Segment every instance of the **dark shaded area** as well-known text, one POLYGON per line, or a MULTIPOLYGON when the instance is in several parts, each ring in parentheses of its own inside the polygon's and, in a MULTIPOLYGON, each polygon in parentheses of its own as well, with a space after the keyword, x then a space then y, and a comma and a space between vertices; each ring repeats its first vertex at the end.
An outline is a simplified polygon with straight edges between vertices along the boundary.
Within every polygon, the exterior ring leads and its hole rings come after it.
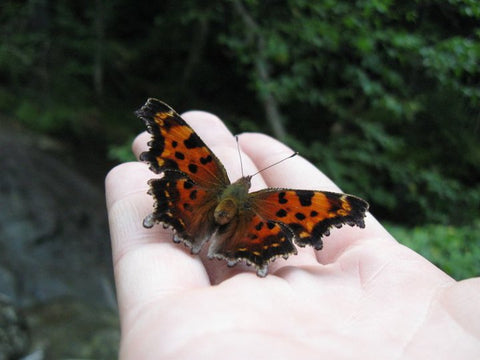
MULTIPOLYGON (((0 151, 7 156, 0 157, 0 201, 2 208, 0 215, 0 290, 12 303, 10 308, 21 307, 23 315, 25 332, 30 342, 24 342, 23 353, 39 350, 44 358, 55 358, 79 356, 77 342, 84 343, 84 351, 89 352, 88 347, 101 333, 112 340, 106 341, 104 350, 115 356, 118 339, 115 298, 112 272, 111 255, 103 193, 99 187, 95 186, 73 166, 58 159, 63 149, 57 148, 45 138, 33 135, 23 130, 2 126, 0 132, 0 151), (65 344, 61 339, 69 338, 70 345, 65 344)), ((0 313, 5 312, 6 306, 0 305, 0 313)), ((95 358, 96 351, 87 355, 95 358)), ((7 338, 7 343, 16 344, 7 338)))

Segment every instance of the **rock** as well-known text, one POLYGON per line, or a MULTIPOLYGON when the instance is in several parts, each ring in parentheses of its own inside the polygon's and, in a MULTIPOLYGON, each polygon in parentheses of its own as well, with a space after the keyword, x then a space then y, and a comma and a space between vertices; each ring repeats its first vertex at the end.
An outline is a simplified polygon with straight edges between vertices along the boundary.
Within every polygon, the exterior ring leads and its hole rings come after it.
POLYGON ((1 293, 11 299, 15 297, 16 293, 15 288, 15 280, 13 274, 8 270, 2 266, 0 266, 0 293, 1 293))
POLYGON ((113 359, 118 358, 118 347, 120 335, 117 313, 111 310, 85 303, 72 298, 65 298, 50 301, 30 308, 25 311, 32 339, 32 349, 41 350, 45 359, 113 359))
POLYGON ((45 359, 45 355, 43 350, 37 350, 21 358, 20 360, 43 360, 45 359))
POLYGON ((0 303, 0 359, 16 359, 23 355, 25 359, 78 358, 117 358, 119 334, 112 270, 110 245, 104 199, 103 186, 94 186, 72 166, 61 152, 46 151, 38 137, 0 124, 0 204, 0 293, 8 294, 14 304, 7 305, 0 303), (25 315, 25 324, 17 314, 15 308, 20 308, 25 315), (30 333, 31 347, 25 352, 28 343, 26 333, 30 333))
POLYGON ((22 315, 4 295, 0 295, 0 360, 18 359, 27 352, 29 344, 29 337, 26 326, 24 317, 22 315))
POLYGON ((35 141, 36 137, 9 129, 0 129, 0 148, 5 155, 0 156, 0 201, 2 208, 0 219, 0 292, 9 294, 17 305, 26 306, 62 296, 73 296, 86 302, 101 305, 116 306, 112 302, 113 286, 110 248, 103 190, 94 186, 74 169, 56 156, 39 148, 35 141))

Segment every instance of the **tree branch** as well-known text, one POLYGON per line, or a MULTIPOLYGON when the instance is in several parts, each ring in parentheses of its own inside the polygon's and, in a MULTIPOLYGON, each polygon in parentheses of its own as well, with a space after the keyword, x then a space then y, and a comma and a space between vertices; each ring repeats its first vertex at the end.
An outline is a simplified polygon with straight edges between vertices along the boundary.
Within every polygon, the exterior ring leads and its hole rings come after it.
MULTIPOLYGON (((248 12, 240 0, 234 0, 233 3, 235 10, 240 16, 244 23, 247 38, 251 38, 255 39, 257 47, 257 53, 254 62, 256 72, 258 77, 263 84, 269 84, 271 81, 269 70, 268 62, 265 55, 265 40, 261 33, 261 29, 248 12)), ((260 91, 259 95, 263 104, 267 121, 272 129, 274 136, 280 140, 284 140, 286 136, 286 132, 280 114, 278 103, 270 90, 266 89, 259 89, 260 91)))

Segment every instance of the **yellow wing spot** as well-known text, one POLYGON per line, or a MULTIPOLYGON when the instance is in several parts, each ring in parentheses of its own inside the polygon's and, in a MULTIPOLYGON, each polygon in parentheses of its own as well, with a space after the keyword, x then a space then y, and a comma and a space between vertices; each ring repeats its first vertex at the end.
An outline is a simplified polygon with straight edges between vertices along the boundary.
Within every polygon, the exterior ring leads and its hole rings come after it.
MULTIPOLYGON (((263 248, 265 250, 266 250, 270 247, 268 245, 264 245, 263 248)), ((274 245, 276 244, 272 244, 272 246, 274 245)))
MULTIPOLYGON (((272 245, 270 246, 275 248, 280 246, 280 244, 278 243, 277 243, 270 244, 272 245)), ((282 238, 281 241, 284 241, 286 239, 282 238)))
POLYGON ((300 238, 306 238, 310 236, 311 235, 307 232, 303 231, 299 234, 300 238))
POLYGON ((157 162, 159 166, 163 166, 165 162, 161 157, 156 157, 157 162))
POLYGON ((167 198, 171 197, 170 196, 169 192, 165 190, 164 193, 165 197, 167 198))
POLYGON ((348 214, 348 212, 342 209, 341 209, 337 211, 336 214, 342 216, 347 216, 348 214))
POLYGON ((160 114, 156 114, 158 115, 155 115, 154 119, 157 124, 161 127, 165 126, 164 125, 164 123, 163 119, 164 119, 160 114))
POLYGON ((256 256, 260 256, 262 254, 258 251, 253 251, 252 253, 256 256))
POLYGON ((342 203, 342 208, 346 211, 348 212, 352 210, 351 207, 351 206, 347 200, 346 201, 346 196, 344 195, 340 198, 342 203))
POLYGON ((178 221, 184 228, 186 224, 185 223, 181 218, 178 218, 178 221))
POLYGON ((164 112, 160 112, 156 114, 155 115, 155 120, 161 127, 163 124, 163 120, 167 119, 168 118, 173 116, 173 112, 170 110, 171 111, 164 112))
POLYGON ((241 248, 238 248, 237 250, 242 252, 247 251, 247 248, 245 247, 241 248))

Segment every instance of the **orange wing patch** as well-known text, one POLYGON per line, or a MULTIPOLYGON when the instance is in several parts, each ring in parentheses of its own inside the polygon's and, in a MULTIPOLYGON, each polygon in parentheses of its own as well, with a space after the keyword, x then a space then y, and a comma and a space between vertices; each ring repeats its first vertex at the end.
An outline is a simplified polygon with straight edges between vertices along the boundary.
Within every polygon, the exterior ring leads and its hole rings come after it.
POLYGON ((209 257, 214 258, 226 259, 231 266, 240 260, 244 260, 249 264, 254 264, 257 268, 258 275, 264 277, 267 273, 267 267, 268 263, 277 257, 281 256, 286 259, 290 254, 297 254, 297 251, 292 242, 293 234, 290 230, 281 224, 263 219, 259 216, 248 210, 248 214, 244 213, 233 222, 218 229, 214 241, 209 249, 209 257))
POLYGON ((369 205, 363 200, 351 195, 319 191, 276 189, 267 189, 249 194, 253 210, 260 216, 285 225, 295 234, 295 242, 300 246, 311 245, 319 251, 323 246, 321 237, 329 235, 329 230, 332 226, 341 227, 344 223, 353 226, 365 227, 363 216, 369 205))
POLYGON ((226 171, 218 159, 194 131, 172 108, 156 99, 149 99, 145 105, 135 113, 147 124, 147 131, 154 136, 149 143, 150 148, 148 152, 143 152, 140 156, 140 160, 149 162, 151 170, 157 173, 167 170, 180 170, 196 183, 205 187, 210 188, 221 185, 225 186, 230 184, 226 171))
POLYGON ((155 198, 154 212, 145 218, 144 222, 144 226, 148 228, 160 222, 167 226, 171 226, 175 231, 174 241, 178 242, 183 241, 192 251, 192 253, 198 253, 202 245, 208 240, 215 230, 215 224, 213 218, 213 210, 216 205, 216 199, 215 194, 207 191, 198 186, 179 172, 175 171, 166 171, 164 177, 157 179, 151 179, 149 182, 150 188, 148 193, 155 198))

